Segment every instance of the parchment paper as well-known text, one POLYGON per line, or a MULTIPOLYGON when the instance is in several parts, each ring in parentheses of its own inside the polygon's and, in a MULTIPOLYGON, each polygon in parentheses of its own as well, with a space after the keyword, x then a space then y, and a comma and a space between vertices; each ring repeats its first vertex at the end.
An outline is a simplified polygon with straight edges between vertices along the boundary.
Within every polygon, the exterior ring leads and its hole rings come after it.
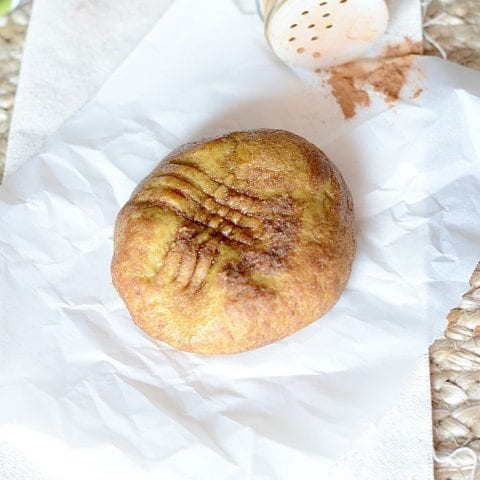
POLYGON ((328 472, 334 460, 343 454, 353 440, 391 406, 427 345, 443 329, 445 315, 463 291, 478 254, 479 228, 475 219, 479 209, 479 74, 435 59, 419 59, 416 64, 417 76, 393 109, 379 99, 352 121, 346 123, 327 89, 314 78, 302 78, 278 62, 264 44, 261 29, 226 2, 214 0, 200 4, 179 0, 88 106, 59 130, 43 152, 9 177, 0 192, 1 300, 0 437, 21 448, 50 474, 71 478, 210 478, 215 471, 215 478, 315 478, 328 472), (172 147, 197 137, 233 129, 267 127, 290 129, 322 147, 340 168, 352 190, 357 212, 359 250, 349 287, 330 315, 286 340, 253 352, 227 357, 202 357, 179 352, 147 337, 134 326, 109 281, 113 219, 135 186, 172 147), (415 100, 411 98, 423 75, 425 92, 415 100))

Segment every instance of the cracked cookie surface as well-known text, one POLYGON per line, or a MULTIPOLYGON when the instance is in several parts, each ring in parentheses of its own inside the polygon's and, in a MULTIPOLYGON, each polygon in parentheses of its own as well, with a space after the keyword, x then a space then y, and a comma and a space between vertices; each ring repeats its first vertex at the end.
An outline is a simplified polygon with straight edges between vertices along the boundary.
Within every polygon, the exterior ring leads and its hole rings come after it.
POLYGON ((235 353, 259 347, 280 339, 311 323, 332 307, 347 282, 355 249, 352 199, 339 172, 320 150, 300 137, 281 130, 255 130, 235 133, 186 145, 172 152, 137 188, 118 216, 115 231, 112 270, 113 282, 138 326, 152 336, 183 350, 206 354, 235 353))

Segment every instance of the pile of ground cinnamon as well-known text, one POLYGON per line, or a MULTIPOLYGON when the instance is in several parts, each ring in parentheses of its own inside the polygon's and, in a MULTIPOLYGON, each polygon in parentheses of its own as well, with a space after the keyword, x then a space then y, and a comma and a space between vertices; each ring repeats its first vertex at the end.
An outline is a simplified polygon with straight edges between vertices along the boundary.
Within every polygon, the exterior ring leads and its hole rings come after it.
MULTIPOLYGON (((386 102, 393 103, 398 99, 402 89, 406 83, 408 73, 415 55, 422 52, 422 45, 407 38, 399 44, 386 47, 380 59, 366 59, 352 62, 330 69, 328 82, 331 86, 333 94, 342 110, 345 118, 351 118, 355 115, 357 108, 369 106, 370 100, 368 89, 373 89, 383 95, 386 102)), ((422 90, 416 90, 414 97, 420 94, 422 90)))
POLYGON ((376 91, 382 94, 387 102, 392 103, 398 100, 401 91, 407 81, 407 76, 413 60, 414 55, 407 55, 402 57, 377 60, 364 60, 353 62, 331 69, 329 82, 332 92, 341 108, 345 118, 352 118, 355 114, 358 107, 370 105, 370 99, 367 89, 369 85, 376 91))

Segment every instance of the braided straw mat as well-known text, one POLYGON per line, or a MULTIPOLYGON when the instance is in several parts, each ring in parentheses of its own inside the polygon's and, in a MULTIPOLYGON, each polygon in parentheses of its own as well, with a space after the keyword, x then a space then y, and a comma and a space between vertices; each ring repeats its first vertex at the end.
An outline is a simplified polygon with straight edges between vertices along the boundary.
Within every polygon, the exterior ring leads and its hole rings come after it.
MULTIPOLYGON (((453 310, 448 316, 448 327, 444 338, 438 339, 430 349, 434 436, 434 441, 437 454, 436 480, 457 480, 473 478, 473 469, 480 452, 480 263, 470 281, 472 287, 464 296, 459 307, 453 310)), ((437 55, 480 70, 480 0, 423 0, 424 12, 425 54, 437 55)), ((31 1, 26 1, 23 6, 6 17, 0 18, 0 178, 3 171, 8 131, 18 77, 22 49, 31 8, 31 1)), ((476 478, 480 479, 480 469, 476 478)))

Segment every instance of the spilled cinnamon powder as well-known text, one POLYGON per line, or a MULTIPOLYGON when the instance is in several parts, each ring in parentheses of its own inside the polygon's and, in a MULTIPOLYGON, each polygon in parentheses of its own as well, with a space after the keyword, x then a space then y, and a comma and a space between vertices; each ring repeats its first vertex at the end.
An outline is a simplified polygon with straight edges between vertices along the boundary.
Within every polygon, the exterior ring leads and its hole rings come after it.
POLYGON ((342 110, 345 118, 352 118, 355 114, 358 106, 363 106, 365 107, 370 105, 370 99, 367 92, 356 86, 354 77, 346 72, 340 73, 332 73, 329 82, 331 86, 333 94, 342 110))
POLYGON ((423 92, 423 89, 421 88, 419 88, 412 94, 411 99, 415 99, 419 97, 423 92))
POLYGON ((373 86, 374 90, 384 95, 386 101, 390 103, 395 102, 399 97, 401 91, 407 80, 407 74, 410 69, 413 58, 411 55, 406 56, 384 61, 382 65, 375 69, 367 78, 368 82, 373 86))
MULTIPOLYGON (((415 42, 406 36, 402 41, 396 44, 386 46, 378 59, 365 59, 352 62, 330 69, 330 78, 328 82, 332 88, 332 92, 338 103, 346 119, 354 117, 358 108, 370 106, 370 98, 368 94, 368 89, 372 89, 382 95, 387 103, 393 103, 397 101, 403 88, 407 82, 408 73, 415 55, 423 52, 422 42, 415 42)), ((419 88, 411 98, 415 98, 423 92, 419 88)))
POLYGON ((391 45, 386 46, 383 51, 382 58, 386 58, 399 57, 411 54, 423 54, 423 42, 415 42, 406 36, 403 41, 397 44, 391 45))
POLYGON ((392 103, 398 100, 402 89, 407 81, 407 76, 415 55, 407 55, 396 58, 386 58, 378 60, 362 60, 348 63, 330 70, 330 78, 327 82, 331 85, 332 91, 346 119, 352 118, 356 113, 358 107, 364 107, 370 105, 370 99, 366 89, 369 87, 382 94, 386 102, 392 103))

